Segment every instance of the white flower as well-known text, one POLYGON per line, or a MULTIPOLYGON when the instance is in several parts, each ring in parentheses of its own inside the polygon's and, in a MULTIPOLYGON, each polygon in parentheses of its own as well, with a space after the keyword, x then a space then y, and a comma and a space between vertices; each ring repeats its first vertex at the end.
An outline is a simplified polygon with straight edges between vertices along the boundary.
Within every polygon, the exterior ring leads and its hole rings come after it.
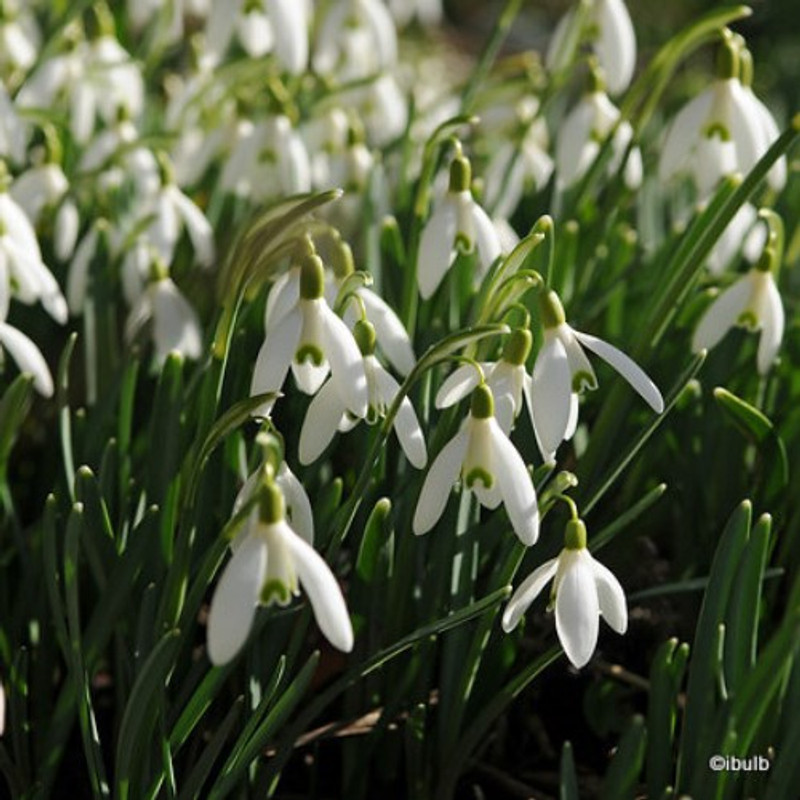
POLYGON ((184 225, 192 244, 198 264, 204 267, 211 267, 215 258, 214 235, 210 224, 201 210, 174 182, 171 167, 166 160, 166 154, 161 154, 162 173, 162 186, 143 207, 140 212, 144 217, 152 214, 153 218, 146 231, 147 238, 161 258, 168 265, 172 263, 174 253, 184 225))
MULTIPOLYGON (((523 329, 513 331, 507 342, 500 360, 496 362, 482 362, 480 365, 484 380, 491 390, 494 400, 496 420, 504 434, 508 435, 516 418, 523 407, 523 396, 530 391, 531 379, 525 368, 525 362, 531 349, 532 339, 530 332, 523 329)), ((481 377, 474 365, 465 364, 455 370, 442 384, 436 396, 435 404, 437 408, 446 408, 464 399, 481 381, 481 377)))
POLYGON ((8 279, 12 281, 14 286, 14 296, 22 302, 28 304, 41 301, 46 311, 58 322, 63 324, 68 316, 67 305, 56 280, 42 260, 42 256, 34 230, 27 216, 6 191, 5 167, 0 161, 0 253, 5 260, 8 270, 8 279))
POLYGON ((664 406, 662 396, 655 384, 633 360, 617 348, 598 338, 575 330, 566 323, 563 308, 556 294, 551 291, 540 296, 540 310, 544 331, 544 343, 537 356, 533 372, 531 390, 527 397, 538 443, 545 461, 551 461, 560 442, 570 439, 577 425, 578 409, 578 392, 585 388, 594 389, 597 385, 595 373, 583 350, 586 347, 611 365, 642 397, 656 413, 662 413, 664 406))
POLYGON ((548 142, 547 128, 543 118, 533 122, 525 123, 526 129, 521 141, 517 142, 505 138, 494 148, 485 172, 485 191, 484 202, 494 215, 501 217, 510 217, 518 206, 526 190, 530 188, 541 189, 547 184, 553 171, 553 161, 547 152, 548 142))
MULTIPOLYGON (((274 306, 275 322, 267 326, 265 339, 258 354, 251 385, 251 395, 280 391, 290 366, 298 386, 306 394, 316 394, 329 373, 337 383, 348 410, 360 418, 366 415, 368 404, 367 384, 362 358, 353 336, 345 323, 329 307, 324 297, 324 268, 318 256, 309 254, 304 257, 300 269, 299 293, 295 296, 288 292, 283 295, 281 304, 274 306)), ((267 403, 259 412, 265 415, 269 413, 273 403, 267 403)))
POLYGON ((694 352, 713 348, 733 326, 742 325, 753 331, 761 330, 757 356, 758 372, 763 375, 767 373, 775 359, 783 337, 785 318, 781 299, 772 274, 763 262, 751 269, 720 294, 707 309, 696 330, 692 342, 692 348, 694 352))
POLYGON ((2 81, 0 81, 0 158, 6 157, 17 163, 23 162, 25 158, 25 148, 27 135, 25 125, 16 110, 15 104, 11 99, 2 81))
POLYGON ((567 526, 564 547, 558 557, 547 561, 531 573, 513 594, 503 614, 502 625, 506 632, 513 630, 527 609, 549 581, 553 580, 553 593, 555 604, 556 628, 559 639, 570 662, 577 668, 583 667, 590 659, 596 647, 599 630, 599 617, 602 615, 611 628, 621 635, 627 631, 628 615, 624 593, 616 577, 593 557, 586 547, 586 532, 582 520, 572 520, 567 526))
POLYGON ((232 152, 223 169, 219 184, 226 190, 241 196, 248 196, 260 201, 311 191, 311 169, 309 156, 301 137, 292 127, 288 117, 281 115, 276 115, 256 123, 243 121, 238 126, 232 152))
MULTIPOLYGON (((348 414, 346 401, 341 396, 339 383, 331 379, 326 382, 310 403, 300 434, 299 447, 299 459, 302 464, 310 464, 319 458, 331 441, 337 430, 344 432, 353 429, 360 419, 348 414)), ((394 401, 400 387, 396 380, 386 371, 374 355, 376 338, 373 326, 365 320, 356 324, 355 337, 362 353, 368 396, 367 421, 374 422, 385 417, 387 410, 394 401)), ((403 450, 410 463, 421 470, 427 462, 425 442, 416 414, 409 398, 404 397, 394 421, 394 429, 403 450)))
POLYGON ((437 204, 421 235, 417 268, 418 285, 422 299, 428 299, 433 295, 454 261, 458 252, 469 253, 477 250, 478 270, 476 282, 481 280, 501 251, 498 235, 491 220, 483 209, 473 199, 470 188, 471 175, 469 161, 462 157, 455 157, 451 163, 448 193, 437 204))
POLYGON ((354 110, 365 128, 368 143, 374 148, 383 148, 396 140, 404 134, 408 123, 408 100, 393 74, 387 72, 368 82, 358 81, 352 87, 344 89, 334 96, 337 106, 354 110))
POLYGON ((317 39, 314 58, 314 68, 321 73, 336 73, 343 82, 354 80, 375 74, 393 66, 397 59, 397 36, 393 20, 388 10, 380 0, 337 0, 322 22, 317 39))
MULTIPOLYGON (((755 96, 750 87, 745 87, 737 76, 739 71, 739 57, 735 42, 725 41, 721 50, 717 77, 707 89, 687 103, 677 114, 666 135, 660 156, 659 175, 663 181, 683 172, 688 172, 695 181, 701 198, 706 199, 722 177, 737 172, 747 174, 779 135, 777 125, 769 112, 755 96)), ((786 178, 786 161, 782 157, 769 172, 768 180, 775 190, 782 188, 786 178)))
MULTIPOLYGON (((620 113, 604 91, 596 90, 585 94, 573 110, 569 113, 560 126, 555 155, 557 180, 561 188, 568 187, 582 178, 599 153, 603 143, 617 124, 620 113)), ((611 146, 613 154, 608 166, 608 175, 616 174, 633 137, 633 129, 628 121, 623 121, 616 128, 611 146)), ((640 149, 633 147, 625 164, 623 176, 626 186, 632 189, 638 188, 642 180, 642 163, 640 149)))
POLYGON ((6 322, 10 301, 10 282, 8 257, 0 245, 0 347, 9 353, 23 373, 29 373, 33 378, 34 388, 45 397, 51 397, 54 390, 53 380, 48 366, 40 350, 32 340, 20 331, 6 322))
POLYGON ((126 325, 126 338, 131 342, 146 323, 152 321, 152 336, 155 348, 156 361, 159 365, 163 364, 170 353, 176 351, 186 358, 197 359, 202 355, 203 348, 201 327, 197 314, 165 271, 149 284, 131 310, 126 325))
POLYGON ((573 27, 583 21, 594 36, 592 43, 594 53, 605 74, 610 91, 615 94, 624 91, 630 84, 636 64, 636 42, 634 28, 628 11, 622 0, 592 0, 588 6, 588 18, 584 20, 579 15, 586 12, 573 9, 562 18, 557 26, 546 55, 547 69, 559 71, 570 65, 579 39, 573 27))
POLYGON ((213 0, 206 30, 207 45, 204 55, 208 66, 216 66, 222 59, 235 30, 243 46, 251 57, 258 57, 272 51, 282 66, 291 73, 297 75, 305 71, 308 63, 308 34, 309 14, 308 3, 301 0, 261 0, 257 4, 247 3, 243 0, 213 0))
POLYGON ((433 26, 438 24, 442 21, 443 13, 442 0, 389 0, 389 8, 398 26, 403 27, 407 26, 415 16, 424 27, 433 26))
POLYGON ((284 496, 277 483, 269 480, 259 487, 258 517, 248 519, 246 535, 241 537, 212 597, 208 620, 208 653, 212 664, 219 665, 229 662, 242 647, 251 629, 257 605, 276 603, 286 605, 299 593, 300 585, 305 589, 321 631, 335 648, 349 653, 353 646, 353 631, 341 589, 327 564, 311 545, 295 532, 285 519, 284 496))
POLYGON ((422 488, 413 519, 414 534, 424 534, 436 524, 445 509, 453 484, 461 473, 465 490, 472 490, 481 504, 492 510, 503 502, 515 532, 524 545, 532 545, 538 539, 539 519, 536 492, 524 461, 514 446, 503 432, 494 416, 494 404, 491 391, 485 383, 473 389, 470 414, 459 431, 443 448, 433 461, 422 488))
POLYGON ((30 9, 25 8, 16 0, 5 0, 0 18, 0 72, 4 72, 18 70, 24 72, 34 64, 41 45, 41 35, 35 17, 30 9))

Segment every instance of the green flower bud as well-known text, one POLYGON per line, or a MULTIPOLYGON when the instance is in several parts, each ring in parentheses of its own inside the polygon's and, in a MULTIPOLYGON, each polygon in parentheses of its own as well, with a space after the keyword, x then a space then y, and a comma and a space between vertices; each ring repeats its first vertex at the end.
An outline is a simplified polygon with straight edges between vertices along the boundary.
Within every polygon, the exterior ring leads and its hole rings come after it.
POLYGON ((324 293, 325 280, 323 263, 317 254, 311 254, 303 257, 300 262, 300 298, 307 300, 313 300, 321 298, 324 293))
POLYGON ((452 160, 450 167, 449 193, 459 193, 470 190, 471 182, 471 166, 469 160, 463 156, 458 156, 452 160))
POLYGON ((556 292, 552 290, 538 295, 539 312, 541 321, 545 329, 553 329, 565 323, 566 318, 563 306, 556 292))
POLYGON ((523 365, 527 359, 532 346, 532 334, 526 329, 515 329, 509 336, 505 344, 503 352, 502 359, 508 363, 517 366, 523 365))
POLYGON ((581 550, 586 548, 587 544, 587 534, 584 522, 580 519, 572 519, 566 525, 564 537, 564 545, 565 549, 574 550, 581 550))
POLYGON ((376 341, 376 336, 374 326, 367 320, 360 320, 356 322, 353 333, 361 353, 365 356, 373 355, 375 351, 376 341))
POLYGON ((480 419, 487 419, 494 416, 494 401, 492 391, 485 383, 480 383, 473 391, 471 397, 471 414, 473 418, 480 419))

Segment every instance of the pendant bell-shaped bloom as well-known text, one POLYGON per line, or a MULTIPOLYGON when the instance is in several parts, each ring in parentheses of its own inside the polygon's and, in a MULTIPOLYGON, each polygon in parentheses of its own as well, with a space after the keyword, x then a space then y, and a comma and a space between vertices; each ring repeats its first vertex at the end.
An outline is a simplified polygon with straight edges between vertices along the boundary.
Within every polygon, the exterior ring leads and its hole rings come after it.
POLYGON ((33 385, 37 392, 46 397, 53 396, 54 387, 51 372, 39 348, 28 336, 6 322, 10 303, 10 280, 8 260, 0 244, 0 358, 3 350, 9 353, 19 368, 21 372, 29 374, 33 377, 33 385))
MULTIPOLYGON (((321 387, 329 373, 338 386, 339 393, 346 401, 347 409, 358 417, 365 417, 368 406, 368 390, 362 357, 354 338, 344 321, 333 312, 324 298, 324 269, 321 259, 315 254, 306 254, 300 265, 299 291, 297 295, 288 290, 280 294, 280 302, 275 302, 272 307, 273 322, 266 326, 266 336, 258 355, 251 384, 251 395, 280 391, 290 367, 299 388, 307 394, 315 394, 321 387)), ((267 403, 259 411, 260 415, 268 415, 274 403, 267 403)))
POLYGON ((459 252, 466 254, 477 251, 478 272, 476 282, 483 278, 496 258, 502 253, 497 233, 491 219, 473 198, 470 188, 471 172, 469 161, 461 156, 454 158, 450 167, 450 178, 448 192, 437 204, 421 235, 417 268, 417 275, 420 294, 423 299, 429 299, 437 289, 459 252))
POLYGON ((317 39, 314 57, 314 66, 316 71, 323 74, 336 74, 342 82, 350 81, 371 76, 393 67, 397 59, 397 35, 391 15, 385 5, 379 0, 336 0, 324 18, 317 39))
MULTIPOLYGON (((299 461, 306 466, 319 458, 330 443, 337 430, 344 432, 352 429, 361 420, 348 414, 346 400, 340 395, 338 383, 331 379, 326 382, 310 403, 300 434, 299 447, 299 461)), ((393 403, 399 391, 399 384, 384 368, 374 355, 376 340, 375 330, 369 322, 359 321, 355 327, 355 336, 362 354, 368 394, 367 420, 372 423, 384 418, 388 409, 393 403)), ((410 463, 419 470, 425 467, 427 456, 424 437, 411 401, 406 396, 402 401, 394 420, 394 429, 403 450, 410 463)))
MULTIPOLYGON (((479 365, 483 374, 483 380, 490 389, 494 398, 495 417, 503 433, 509 434, 516 418, 524 406, 523 398, 530 392, 531 379, 525 368, 525 362, 531 350, 532 338, 529 330, 517 329, 510 335, 500 360, 495 362, 483 362, 479 365)), ((474 365, 466 364, 457 368, 442 384, 436 396, 435 404, 437 408, 446 408, 464 399, 481 383, 481 376, 474 365)))
POLYGON ((223 169, 220 184, 227 191, 259 201, 311 191, 311 168, 309 156, 301 137, 293 128, 289 119, 282 115, 276 115, 254 124, 245 120, 239 124, 236 136, 237 141, 223 169))
POLYGON ((8 272, 8 280, 12 282, 14 296, 23 303, 30 304, 40 301, 51 317, 63 325, 68 315, 67 305, 57 281, 43 261, 36 235, 29 219, 8 193, 8 182, 5 165, 0 161, 0 258, 4 259, 8 272))
POLYGON ((547 68, 553 71, 559 71, 569 66, 575 55, 580 33, 574 27, 582 22, 593 35, 591 43, 594 54, 607 79, 609 89, 614 95, 624 91, 630 84, 635 69, 637 48, 634 28, 627 8, 622 0, 593 0, 587 5, 580 3, 584 8, 571 10, 559 21, 548 48, 545 61, 547 68))
POLYGON ((164 267, 154 267, 157 273, 154 280, 150 282, 133 307, 126 322, 126 337, 130 343, 146 323, 152 322, 152 337, 155 348, 156 362, 161 366, 171 352, 178 352, 185 358, 197 360, 203 353, 202 332, 198 316, 192 307, 168 275, 164 267))
POLYGON ((3 7, 0 13, 0 73, 7 75, 14 72, 25 72, 34 65, 41 46, 41 33, 32 10, 17 0, 4 0, 3 7))
POLYGON ((162 186, 145 206, 143 216, 154 216, 146 231, 147 238, 165 264, 171 264, 183 228, 185 227, 194 250, 197 263, 203 267, 211 267, 215 256, 214 235, 211 226, 203 213, 191 199, 181 191, 174 181, 173 173, 166 154, 159 154, 162 173, 162 186))
POLYGON ((594 558, 586 547, 586 531, 582 520, 573 520, 568 523, 565 535, 565 546, 557 558, 547 561, 531 573, 516 590, 509 601, 502 618, 502 627, 507 632, 513 630, 530 605, 552 579, 557 633, 562 646, 570 662, 579 669, 589 661, 596 648, 599 631, 599 617, 602 616, 613 630, 622 635, 627 631, 628 615, 624 591, 615 576, 594 558))
POLYGON ((322 632, 332 645, 343 652, 351 652, 353 645, 353 631, 342 592, 328 565, 309 543, 296 533, 286 520, 284 495, 275 481, 268 481, 259 488, 258 517, 248 519, 246 534, 240 538, 216 588, 209 609, 207 642, 209 658, 214 665, 226 664, 239 652, 250 631, 258 604, 269 605, 273 603, 285 606, 299 593, 301 586, 307 593, 317 622, 322 632))
POLYGON ((584 351, 584 347, 596 354, 616 370, 650 406, 657 413, 662 413, 664 406, 662 395, 655 384, 633 360, 617 348, 598 338, 575 330, 566 323, 564 311, 558 296, 552 291, 540 295, 540 312, 544 329, 544 343, 536 358, 530 391, 527 397, 538 445, 545 461, 551 461, 560 443, 571 438, 577 425, 578 411, 578 393, 586 388, 595 389, 597 385, 595 373, 584 351))
MULTIPOLYGON (((618 172, 633 137, 633 129, 626 120, 617 125, 620 114, 619 110, 602 90, 599 76, 595 73, 592 77, 594 85, 582 98, 561 124, 557 141, 555 159, 558 185, 562 189, 570 186, 583 177, 598 155, 605 140, 614 131, 611 147, 613 154, 607 169, 609 176, 618 172)), ((624 165, 623 178, 627 188, 636 189, 641 185, 643 170, 640 150, 633 146, 624 165)))
POLYGON ((203 56, 208 67, 213 67, 221 62, 235 32, 250 57, 257 58, 269 52, 273 53, 280 64, 293 75, 300 75, 307 69, 309 52, 308 38, 309 4, 303 0, 258 0, 254 3, 243 0, 211 0, 212 4, 206 30, 206 50, 203 56))
POLYGON ((753 331, 761 331, 757 355, 757 371, 763 375, 768 372, 777 355, 784 334, 785 318, 782 302, 770 268, 773 254, 767 249, 759 264, 740 277, 714 300, 701 319, 692 339, 692 348, 695 353, 712 348, 722 340, 729 330, 738 325, 753 331))
POLYGON ((5 158, 15 163, 22 163, 25 159, 25 151, 27 135, 25 125, 18 113, 14 102, 9 95, 2 81, 0 81, 0 159, 5 158))
POLYGON ((395 21, 399 27, 407 27, 415 17, 425 28, 440 24, 444 15, 442 0, 389 0, 389 9, 395 21))
POLYGON ((480 384, 472 393, 470 414, 458 433, 444 446, 432 463, 423 485, 413 519, 413 531, 418 535, 428 532, 436 523, 444 511, 454 483, 460 474, 463 480, 464 489, 473 491, 481 504, 492 510, 503 502, 516 535, 527 546, 534 544, 539 534, 539 515, 535 489, 524 461, 512 443, 503 432, 494 416, 494 402, 491 390, 486 384, 480 384))

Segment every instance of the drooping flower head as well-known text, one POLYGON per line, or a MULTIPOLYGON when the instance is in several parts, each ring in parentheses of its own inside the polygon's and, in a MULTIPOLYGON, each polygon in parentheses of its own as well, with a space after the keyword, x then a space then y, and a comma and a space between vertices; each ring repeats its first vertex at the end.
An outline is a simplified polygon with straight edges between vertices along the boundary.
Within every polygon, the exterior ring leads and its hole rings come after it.
POLYGON ((245 522, 246 530, 234 543, 233 554, 214 592, 208 617, 208 653, 213 664, 220 665, 229 662, 242 647, 250 631, 258 605, 288 605, 294 596, 299 595, 301 584, 308 596, 317 622, 326 638, 339 650, 349 652, 353 646, 353 631, 341 589, 327 564, 308 541, 296 533, 286 518, 286 503, 283 491, 267 465, 254 498, 254 509, 245 522))
POLYGON ((583 667, 590 659, 596 648, 599 631, 599 616, 603 617, 613 630, 622 635, 627 630, 628 616, 624 593, 616 577, 593 557, 587 548, 586 529, 582 519, 572 519, 566 526, 563 549, 557 557, 547 561, 531 573, 514 592, 503 614, 502 625, 506 632, 513 630, 530 605, 549 582, 553 580, 550 607, 555 606, 556 628, 559 639, 570 662, 577 668, 583 667))
POLYGON ((473 491, 479 502, 487 508, 496 509, 503 502, 516 535, 526 545, 532 545, 537 540, 539 531, 539 516, 536 493, 532 480, 522 457, 503 431, 494 416, 494 399, 491 389, 482 382, 472 391, 470 413, 458 433, 444 446, 432 463, 420 494, 413 521, 413 531, 419 535, 428 532, 436 523, 444 511, 454 483, 461 476, 464 489, 473 491))

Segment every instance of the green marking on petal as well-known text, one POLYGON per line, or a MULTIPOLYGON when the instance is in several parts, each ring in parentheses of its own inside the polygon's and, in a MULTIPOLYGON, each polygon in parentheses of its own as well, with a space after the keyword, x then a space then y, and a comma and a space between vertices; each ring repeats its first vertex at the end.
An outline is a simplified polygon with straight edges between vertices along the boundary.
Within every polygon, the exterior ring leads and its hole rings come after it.
POLYGON ((321 350, 316 345, 310 344, 303 344, 296 352, 295 357, 295 361, 300 364, 307 360, 312 362, 316 366, 321 366, 324 362, 324 356, 321 350))
POLYGON ((596 380, 595 377, 586 371, 581 370, 574 373, 572 377, 572 389, 574 393, 579 393, 586 389, 589 390, 593 390, 597 388, 596 380))
POLYGON ((752 332, 758 330, 759 326, 759 321, 756 315, 751 310, 746 310, 737 318, 737 325, 743 327, 752 332))
POLYGON ((730 132, 726 126, 719 122, 714 122, 707 126, 704 131, 704 136, 709 139, 717 137, 724 142, 728 142, 732 140, 730 132))
POLYGON ((280 606, 285 606, 290 603, 292 596, 292 592, 289 586, 276 579, 270 579, 266 581, 261 590, 260 599, 261 604, 266 605, 270 605, 274 603, 280 606))
POLYGON ((477 482, 481 483, 484 489, 490 490, 494 484, 494 478, 489 472, 481 467, 474 467, 466 474, 464 481, 468 489, 472 489, 477 482))
POLYGON ((474 242, 461 232, 456 234, 454 244, 454 248, 459 252, 465 255, 472 253, 474 249, 474 242))

